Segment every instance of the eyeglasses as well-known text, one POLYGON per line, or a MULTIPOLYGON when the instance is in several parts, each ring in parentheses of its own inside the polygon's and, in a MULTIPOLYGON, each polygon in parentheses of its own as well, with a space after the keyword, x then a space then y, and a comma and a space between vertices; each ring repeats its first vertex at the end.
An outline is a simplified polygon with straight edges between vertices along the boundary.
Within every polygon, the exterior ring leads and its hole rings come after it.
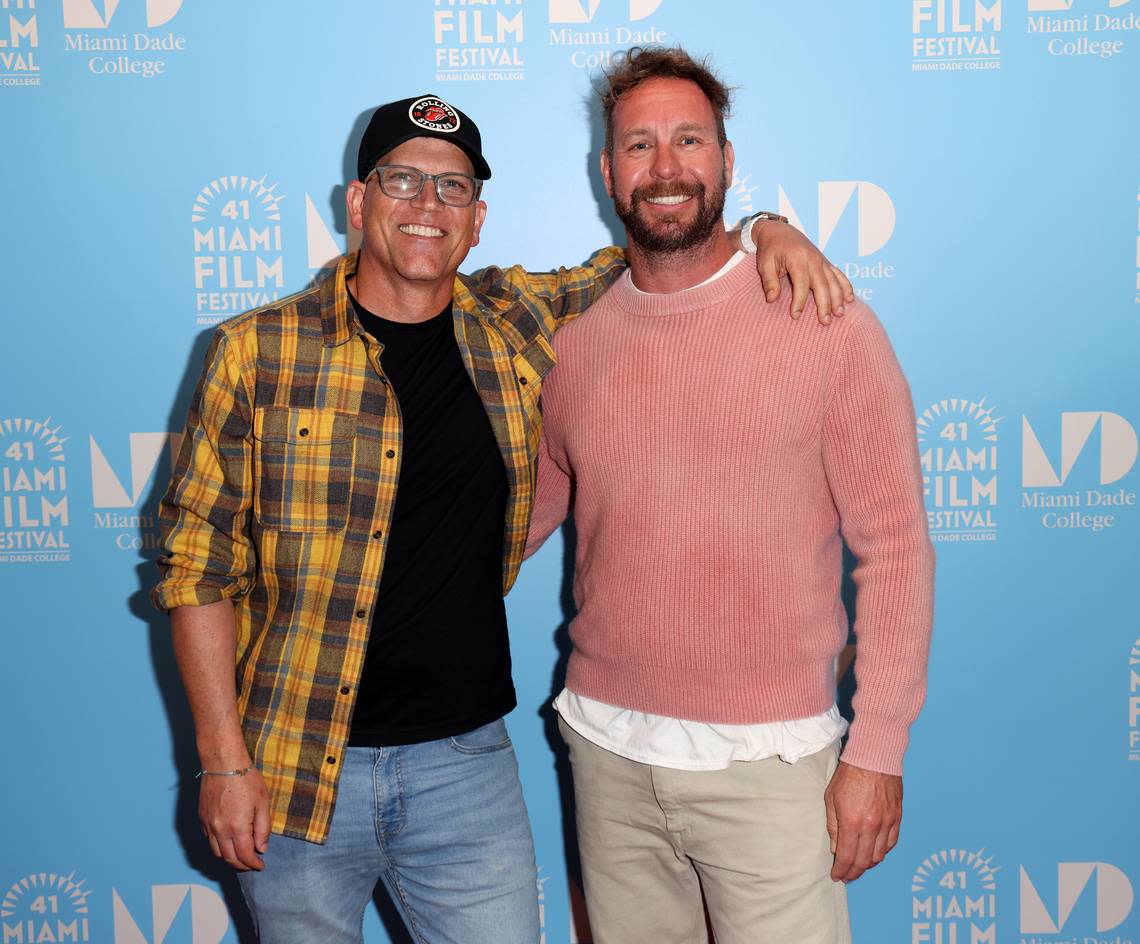
POLYGON ((464 207, 471 205, 479 196, 483 182, 466 174, 452 172, 435 175, 426 174, 413 167, 401 165, 378 165, 367 176, 376 174, 382 192, 391 198, 407 200, 417 197, 422 191, 425 181, 433 181, 437 197, 440 202, 449 206, 464 207))

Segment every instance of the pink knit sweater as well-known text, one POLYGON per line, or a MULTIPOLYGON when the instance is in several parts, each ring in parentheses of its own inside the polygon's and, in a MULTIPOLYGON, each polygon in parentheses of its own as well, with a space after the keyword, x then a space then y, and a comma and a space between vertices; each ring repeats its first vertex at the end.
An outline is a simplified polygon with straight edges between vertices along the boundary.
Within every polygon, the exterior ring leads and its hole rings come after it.
POLYGON ((854 766, 900 774, 910 726, 923 702, 932 612, 934 556, 928 537, 909 389, 881 326, 868 308, 856 302, 831 328, 820 327, 809 309, 798 321, 789 318, 790 292, 767 304, 752 264, 740 264, 709 285, 674 294, 640 295, 624 277, 586 314, 555 335, 558 364, 541 392, 544 422, 538 489, 528 549, 533 551, 572 510, 578 534, 574 587, 578 615, 572 624, 567 685, 572 691, 610 704, 678 718, 717 723, 759 723, 808 717, 825 711, 835 699, 835 661, 847 638, 847 624, 840 598, 841 532, 857 559, 857 642, 855 718, 843 759, 854 766))

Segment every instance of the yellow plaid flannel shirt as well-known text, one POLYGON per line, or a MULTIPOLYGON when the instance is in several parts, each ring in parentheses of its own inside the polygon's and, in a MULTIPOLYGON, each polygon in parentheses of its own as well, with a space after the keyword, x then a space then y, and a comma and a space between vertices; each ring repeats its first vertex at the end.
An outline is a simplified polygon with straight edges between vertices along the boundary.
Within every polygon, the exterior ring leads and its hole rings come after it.
MULTIPOLYGON (((345 286, 357 263, 353 255, 342 258, 333 274, 303 292, 226 322, 217 329, 188 416, 185 434, 160 511, 164 551, 152 600, 161 609, 233 599, 238 633, 236 672, 238 702, 245 740, 270 792, 272 831, 320 843, 327 835, 384 559, 402 457, 403 433, 399 410, 380 368, 380 345, 361 330, 345 286)), ((481 398, 505 462, 509 491, 505 522, 503 592, 510 590, 521 563, 530 519, 540 427, 538 402, 542 379, 555 364, 550 339, 554 330, 585 310, 624 269, 624 254, 613 246, 597 253, 582 267, 545 273, 493 268, 455 277, 453 324, 463 361, 481 398)))

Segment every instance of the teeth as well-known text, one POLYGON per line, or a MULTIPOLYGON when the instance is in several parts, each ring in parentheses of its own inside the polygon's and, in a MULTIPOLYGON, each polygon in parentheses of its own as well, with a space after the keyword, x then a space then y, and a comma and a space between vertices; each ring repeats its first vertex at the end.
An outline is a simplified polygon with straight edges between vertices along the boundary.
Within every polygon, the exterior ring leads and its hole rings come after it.
POLYGON ((680 195, 669 196, 653 197, 647 198, 647 202, 664 205, 675 205, 685 202, 691 198, 689 195, 679 194, 680 195))
POLYGON ((441 237, 444 235, 443 231, 437 228, 429 226, 417 224, 404 224, 399 226, 400 231, 406 234, 427 237, 441 237))

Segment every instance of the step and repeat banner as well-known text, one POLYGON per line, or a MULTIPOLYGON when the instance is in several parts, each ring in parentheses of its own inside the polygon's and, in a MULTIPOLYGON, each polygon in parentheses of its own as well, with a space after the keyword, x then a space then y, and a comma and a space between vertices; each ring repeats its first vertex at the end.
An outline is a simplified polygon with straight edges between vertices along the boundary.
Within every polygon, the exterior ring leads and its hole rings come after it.
MULTIPOLYGON (((3 251, 3 371, 0 375, 0 586, 3 597, 1 943, 211 944, 251 940, 232 876, 210 856, 195 819, 197 757, 164 617, 146 603, 157 551, 156 507, 213 324, 303 287, 348 244, 343 199, 365 121, 379 102, 432 92, 478 120, 495 177, 487 184, 488 222, 466 265, 522 263, 537 270, 576 262, 621 236, 596 170, 601 134, 590 83, 616 52, 635 43, 684 44, 739 88, 729 129, 738 156, 727 216, 770 208, 788 216, 840 266, 885 323, 912 384, 930 524, 940 565, 928 704, 912 732, 903 839, 885 863, 850 887, 855 939, 862 944, 1124 944, 1140 943, 1140 621, 1134 599, 1140 535, 1140 383, 1140 0, 885 0, 879 2, 740 0, 338 0, 326 3, 202 0, 0 0, 3 251)), ((508 601, 520 707, 509 717, 537 839, 544 942, 587 942, 567 807, 567 771, 548 705, 565 671, 569 598, 562 539, 529 561, 508 601)), ((406 940, 383 904, 365 917, 369 941, 406 940)))

